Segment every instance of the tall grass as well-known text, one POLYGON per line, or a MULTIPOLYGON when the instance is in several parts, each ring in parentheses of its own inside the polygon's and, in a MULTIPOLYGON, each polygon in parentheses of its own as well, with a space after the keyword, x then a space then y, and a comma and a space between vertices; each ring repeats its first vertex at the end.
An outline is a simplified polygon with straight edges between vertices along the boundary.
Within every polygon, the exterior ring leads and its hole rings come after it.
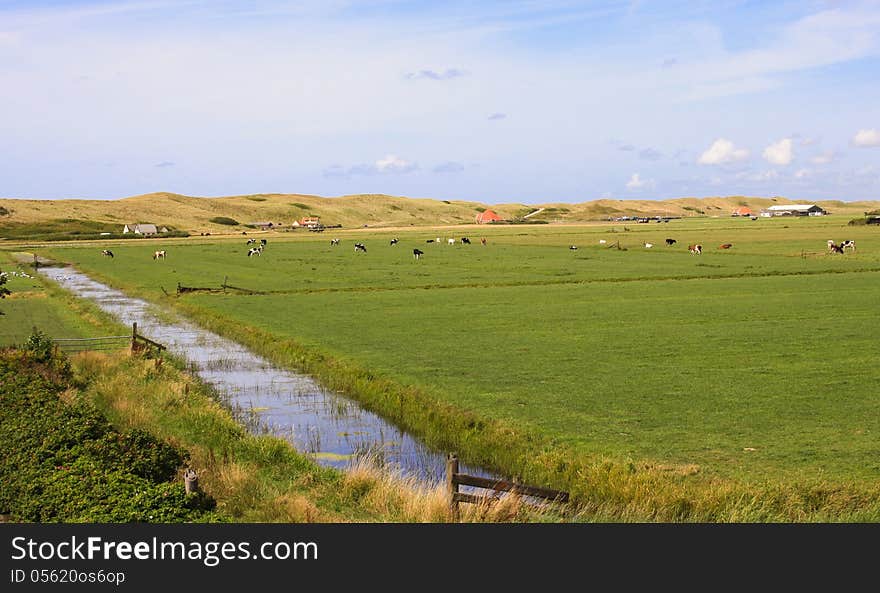
MULTIPOLYGON (((86 397, 104 411, 118 427, 144 429, 190 451, 192 467, 196 470, 202 487, 217 500, 219 512, 235 522, 444 522, 450 519, 446 495, 441 485, 427 485, 402 476, 363 458, 346 473, 322 467, 295 451, 287 441, 271 436, 249 434, 215 398, 208 387, 173 365, 156 365, 154 361, 122 353, 113 355, 92 352, 79 354, 73 358, 76 380, 86 397)), ((547 520, 548 512, 507 501, 482 509, 475 508, 462 516, 463 521, 524 521, 547 520)))

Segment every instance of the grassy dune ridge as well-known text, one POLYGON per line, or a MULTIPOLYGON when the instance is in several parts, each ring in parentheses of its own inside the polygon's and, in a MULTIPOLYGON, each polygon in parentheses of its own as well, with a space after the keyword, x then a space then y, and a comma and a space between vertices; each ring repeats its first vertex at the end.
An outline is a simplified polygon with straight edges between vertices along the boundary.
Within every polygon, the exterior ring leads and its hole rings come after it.
POLYGON ((346 390, 385 415, 436 444, 541 483, 572 490, 593 516, 620 520, 878 520, 875 402, 877 343, 865 329, 875 314, 880 265, 880 239, 874 229, 847 227, 845 218, 766 220, 696 219, 659 225, 540 226, 486 228, 487 246, 428 246, 426 238, 450 233, 433 230, 357 233, 370 251, 355 255, 345 231, 341 247, 330 247, 329 236, 310 234, 272 240, 262 258, 246 258, 242 240, 190 241, 173 248, 167 262, 152 262, 145 246, 125 245, 111 262, 92 247, 54 248, 50 253, 131 292, 167 303, 283 364, 306 370, 331 387, 346 390), (190 295, 166 300, 159 286, 218 286, 225 275, 231 284, 267 291, 266 295, 190 295), (826 239, 856 238, 858 251, 841 257, 826 254, 826 239), (695 257, 684 248, 688 242, 703 242, 707 252, 695 257), (409 253, 415 245, 427 252, 417 263, 409 253), (678 245, 666 249, 663 237, 678 237, 678 245), (715 246, 729 241, 735 248, 720 251, 715 246), (401 244, 390 247, 391 236, 400 236, 401 244))
MULTIPOLYGON (((22 228, 36 234, 40 228, 60 234, 66 230, 121 232, 122 226, 129 223, 148 222, 194 233, 235 234, 250 230, 242 225, 263 221, 288 224, 305 216, 319 216, 325 225, 341 225, 345 228, 426 226, 472 224, 480 210, 491 208, 505 219, 515 219, 544 208, 528 220, 542 222, 580 222, 601 220, 610 216, 655 215, 697 217, 728 217, 735 208, 746 205, 757 211, 770 205, 794 203, 798 200, 741 196, 650 200, 596 200, 572 204, 560 203, 530 205, 511 203, 493 205, 470 201, 399 197, 380 194, 363 194, 335 197, 294 194, 262 194, 211 198, 186 196, 167 192, 158 192, 114 200, 63 199, 53 200, 0 199, 0 228, 0 236, 22 238, 22 228), (211 221, 219 217, 231 218, 241 224, 233 227, 211 221)), ((833 213, 855 217, 880 207, 880 202, 821 201, 817 202, 833 213)))

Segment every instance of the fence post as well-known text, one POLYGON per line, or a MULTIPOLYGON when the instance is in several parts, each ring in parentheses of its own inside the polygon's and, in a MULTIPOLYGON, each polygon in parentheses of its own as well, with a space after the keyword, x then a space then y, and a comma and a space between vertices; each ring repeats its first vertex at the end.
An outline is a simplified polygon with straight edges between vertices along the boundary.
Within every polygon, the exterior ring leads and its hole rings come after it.
POLYGON ((137 325, 137 322, 133 322, 132 325, 131 347, 131 351, 134 352, 136 351, 137 325))
POLYGON ((447 487, 449 495, 449 502, 452 519, 452 521, 457 523, 459 520, 459 504, 455 496, 458 491, 458 485, 453 476, 459 472, 459 463, 456 454, 450 453, 447 458, 446 465, 446 475, 447 487))
POLYGON ((193 469, 189 468, 184 472, 185 490, 186 494, 191 494, 199 492, 198 479, 196 472, 193 469))

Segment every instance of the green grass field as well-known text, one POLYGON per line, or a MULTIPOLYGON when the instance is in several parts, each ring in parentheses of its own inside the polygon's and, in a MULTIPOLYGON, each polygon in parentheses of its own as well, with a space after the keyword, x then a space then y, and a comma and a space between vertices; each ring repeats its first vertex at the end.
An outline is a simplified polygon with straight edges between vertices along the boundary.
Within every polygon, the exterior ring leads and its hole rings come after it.
POLYGON ((271 238, 262 257, 246 258, 245 238, 213 242, 195 240, 113 245, 115 259, 100 257, 100 246, 52 247, 38 252, 63 260, 129 291, 159 300, 178 285, 217 287, 223 282, 268 294, 189 294, 173 300, 184 307, 351 364, 438 401, 547 439, 549 443, 584 456, 697 468, 701 475, 748 482, 873 482, 880 468, 879 342, 875 329, 880 292, 880 231, 871 227, 846 227, 848 216, 811 219, 699 219, 660 224, 569 226, 544 225, 391 233, 352 231, 271 238), (858 251, 841 255, 827 254, 826 240, 855 239, 858 251), (473 245, 427 245, 428 238, 467 235, 473 245), (153 261, 149 255, 157 248, 168 248, 168 261, 153 261), (702 256, 691 255, 685 247, 698 242, 705 248, 702 256), (367 244, 367 254, 353 252, 355 240, 367 244), (412 258, 414 246, 426 253, 418 262, 412 258), (335 235, 343 240, 337 248, 328 244, 335 235), (400 245, 389 246, 391 236, 400 236, 400 245), (666 248, 666 236, 678 241, 666 248))
POLYGON ((91 308, 84 308, 72 297, 49 285, 31 269, 14 264, 4 253, 0 253, 0 270, 9 272, 22 271, 33 277, 27 278, 18 276, 10 277, 6 286, 11 292, 10 296, 0 302, 0 347, 23 344, 36 328, 53 338, 91 337, 101 334, 101 330, 108 328, 106 318, 91 308))

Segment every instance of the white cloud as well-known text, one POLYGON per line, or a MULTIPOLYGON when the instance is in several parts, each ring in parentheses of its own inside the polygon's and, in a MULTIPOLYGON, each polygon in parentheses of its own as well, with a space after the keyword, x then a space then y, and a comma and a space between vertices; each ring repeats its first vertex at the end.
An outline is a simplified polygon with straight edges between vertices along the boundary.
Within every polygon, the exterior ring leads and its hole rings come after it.
POLYGON ((723 138, 718 138, 699 158, 697 162, 701 164, 714 165, 735 162, 746 160, 749 156, 749 151, 746 149, 736 148, 732 142, 723 138))
POLYGON ((875 129, 863 129, 858 131, 852 140, 853 145, 860 147, 875 147, 880 146, 880 132, 875 129))
POLYGON ((646 180, 642 180, 639 173, 634 173, 626 184, 626 189, 632 190, 649 189, 655 187, 655 181, 652 179, 646 180))
POLYGON ((735 176, 737 179, 751 181, 767 181, 776 179, 780 176, 776 170, 771 169, 763 172, 758 172, 754 173, 747 171, 740 172, 735 176))
POLYGON ((803 179, 808 177, 811 175, 811 171, 809 169, 803 168, 794 173, 794 177, 798 179, 803 179))
POLYGON ((762 154, 765 159, 772 164, 779 165, 786 165, 790 164, 793 158, 793 153, 792 149, 793 143, 790 138, 785 138, 766 147, 762 154))
POLYGON ((396 155, 387 155, 386 157, 375 162, 375 168, 380 173, 404 173, 412 171, 418 168, 417 164, 397 157, 396 155))
POLYGON ((831 163, 834 160, 835 156, 834 152, 830 151, 827 151, 823 153, 813 157, 810 160, 811 163, 815 165, 822 165, 831 163))

